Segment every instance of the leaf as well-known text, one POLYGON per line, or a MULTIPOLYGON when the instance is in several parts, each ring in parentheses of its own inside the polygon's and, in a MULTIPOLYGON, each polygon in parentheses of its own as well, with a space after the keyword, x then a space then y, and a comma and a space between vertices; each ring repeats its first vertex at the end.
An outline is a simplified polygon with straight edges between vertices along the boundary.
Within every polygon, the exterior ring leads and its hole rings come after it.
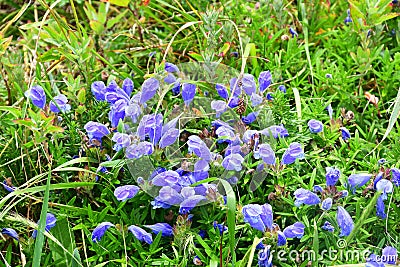
POLYGON ((375 146, 375 147, 368 155, 372 153, 387 137, 393 128, 396 121, 400 114, 400 88, 399 88, 397 96, 394 102, 394 106, 389 120, 389 124, 383 137, 379 144, 375 146))
POLYGON ((80 260, 78 251, 76 249, 76 245, 74 240, 73 233, 71 230, 68 220, 66 218, 57 221, 56 226, 51 229, 51 232, 64 248, 64 249, 54 242, 49 239, 49 245, 53 260, 56 262, 59 262, 59 264, 55 264, 55 266, 71 266, 73 261, 72 257, 71 255, 77 254, 80 260), (72 254, 66 252, 68 251, 72 254))
POLYGON ((96 20, 93 20, 89 22, 91 29, 97 33, 97 34, 101 34, 104 30, 104 25, 100 22, 96 20))
POLYGON ((371 200, 369 204, 364 208, 362 213, 360 217, 357 220, 355 224, 353 229, 350 234, 345 240, 347 245, 349 245, 352 240, 360 229, 366 222, 366 220, 374 208, 378 198, 381 194, 381 192, 376 192, 374 196, 371 200))
POLYGON ((35 124, 31 119, 27 118, 25 119, 19 119, 12 121, 15 123, 19 125, 27 126, 28 127, 34 127, 35 125, 35 124))
POLYGON ((235 237, 236 215, 236 197, 234 192, 231 186, 226 180, 220 179, 220 181, 222 184, 226 193, 227 199, 227 205, 228 209, 227 222, 228 229, 229 239, 230 252, 232 256, 232 265, 233 267, 236 261, 236 253, 235 249, 236 243, 235 237))
POLYGON ((131 0, 101 0, 104 2, 109 2, 111 4, 120 6, 127 7, 130 1, 131 0))
MULTIPOLYGON (((51 172, 48 173, 48 174, 43 201, 41 213, 40 218, 39 226, 37 230, 37 234, 36 236, 34 250, 32 267, 40 267, 40 263, 42 255, 42 251, 44 244, 44 233, 43 235, 46 225, 46 221, 48 208, 49 196, 51 181, 51 172)), ((12 192, 13 193, 16 191, 12 192)))
POLYGON ((190 56, 197 61, 200 62, 204 61, 202 55, 199 54, 194 52, 189 52, 189 56, 190 56))
POLYGON ((73 259, 72 264, 71 266, 73 267, 82 266, 82 263, 79 252, 77 248, 75 248, 73 252, 73 259))
POLYGON ((381 15, 374 21, 374 25, 378 25, 383 23, 385 21, 396 17, 400 15, 400 13, 390 13, 382 15, 381 15))
POLYGON ((0 56, 2 56, 5 52, 10 44, 12 40, 12 36, 7 37, 9 38, 0 39, 0 56))
MULTIPOLYGON (((295 99, 296 111, 298 119, 301 120, 302 116, 301 104, 301 100, 299 92, 297 88, 293 88, 293 91, 295 99)), ((302 129, 302 125, 300 124, 299 124, 299 130, 301 133, 302 129)))
POLYGON ((14 117, 21 117, 21 110, 18 108, 6 106, 0 106, 0 110, 3 111, 11 113, 14 117))

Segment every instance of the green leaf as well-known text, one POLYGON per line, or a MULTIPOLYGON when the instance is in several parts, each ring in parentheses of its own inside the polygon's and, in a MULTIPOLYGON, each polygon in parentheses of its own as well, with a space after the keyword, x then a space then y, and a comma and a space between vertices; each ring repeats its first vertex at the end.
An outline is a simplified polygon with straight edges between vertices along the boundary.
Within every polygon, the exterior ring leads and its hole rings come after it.
POLYGON ((101 34, 104 30, 104 25, 100 22, 96 20, 93 20, 89 22, 91 29, 97 33, 97 34, 101 34))
POLYGON ((381 192, 376 192, 374 196, 371 200, 369 204, 364 208, 362 213, 360 217, 357 220, 353 229, 350 234, 345 240, 347 245, 349 245, 352 240, 356 235, 360 229, 365 223, 367 218, 374 208, 377 201, 377 200, 381 194, 381 192))
POLYGON ((120 6, 127 7, 130 1, 131 0, 108 0, 106 1, 112 4, 120 6))
POLYGON ((235 250, 236 244, 235 236, 236 216, 236 197, 234 192, 231 186, 226 180, 220 179, 220 181, 224 187, 227 198, 227 205, 228 209, 227 224, 228 228, 229 240, 230 251, 232 255, 232 266, 234 267, 236 262, 236 254, 235 250))
POLYGON ((394 102, 394 106, 389 120, 389 124, 382 139, 381 140, 378 145, 376 145, 374 149, 369 153, 367 154, 371 154, 387 137, 393 128, 396 121, 400 114, 400 89, 399 87, 397 96, 394 102))
POLYGON ((49 239, 49 247, 52 254, 52 257, 55 262, 59 262, 59 264, 55 264, 55 266, 72 266, 73 259, 71 254, 75 256, 75 249, 79 257, 79 253, 76 249, 73 232, 71 230, 68 220, 65 218, 57 221, 56 226, 51 229, 51 232, 54 236, 64 248, 63 249, 57 244, 49 239), (69 250, 70 254, 66 252, 69 250))
POLYGON ((386 14, 378 16, 378 18, 374 21, 374 25, 378 25, 381 24, 387 20, 394 18, 400 15, 400 13, 390 13, 386 14))
POLYGON ((42 255, 42 251, 44 244, 44 233, 46 225, 46 222, 48 207, 49 196, 51 180, 51 172, 48 173, 48 174, 44 197, 42 207, 40 218, 39 226, 37 230, 37 235, 36 235, 32 266, 35 267, 40 267, 40 264, 42 255))

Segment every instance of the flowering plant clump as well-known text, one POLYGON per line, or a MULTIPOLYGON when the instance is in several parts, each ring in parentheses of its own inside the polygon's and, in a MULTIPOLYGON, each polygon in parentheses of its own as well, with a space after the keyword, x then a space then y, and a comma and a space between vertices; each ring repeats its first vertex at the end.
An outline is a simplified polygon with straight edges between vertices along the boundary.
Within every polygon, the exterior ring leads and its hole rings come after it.
POLYGON ((4 24, 0 36, 0 88, 4 88, 0 97, 0 172, 2 184, 0 214, 3 262, 7 266, 113 266, 117 264, 128 266, 384 266, 398 264, 399 239, 400 134, 396 127, 400 111, 398 33, 399 2, 395 1, 336 3, 310 1, 306 6, 300 2, 258 1, 184 1, 56 1, 50 8, 41 0, 35 7, 33 17, 29 5, 6 2, 0 15, 4 24), (316 12, 305 12, 312 6, 316 12))

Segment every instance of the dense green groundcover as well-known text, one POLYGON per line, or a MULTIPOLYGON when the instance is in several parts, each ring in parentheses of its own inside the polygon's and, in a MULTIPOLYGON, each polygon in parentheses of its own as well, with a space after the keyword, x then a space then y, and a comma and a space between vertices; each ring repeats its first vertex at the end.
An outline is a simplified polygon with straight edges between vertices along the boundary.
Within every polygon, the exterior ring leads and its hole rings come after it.
POLYGON ((395 265, 400 247, 400 129, 397 119, 400 113, 400 3, 394 0, 338 1, 279 1, 271 0, 249 1, 128 0, 88 1, 77 0, 25 1, 3 0, 0 5, 0 177, 4 187, 0 189, 1 266, 366 266, 395 265))

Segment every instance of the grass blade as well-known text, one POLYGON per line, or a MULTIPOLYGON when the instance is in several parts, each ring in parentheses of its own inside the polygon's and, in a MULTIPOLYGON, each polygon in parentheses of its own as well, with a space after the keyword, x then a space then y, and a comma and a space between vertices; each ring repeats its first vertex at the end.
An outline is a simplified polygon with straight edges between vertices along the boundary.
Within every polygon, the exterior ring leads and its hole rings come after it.
POLYGON ((44 234, 46 223, 46 219, 48 207, 49 194, 50 190, 51 172, 48 173, 48 174, 45 191, 40 218, 40 221, 39 226, 37 232, 34 250, 32 267, 40 267, 41 256, 44 243, 44 234))

